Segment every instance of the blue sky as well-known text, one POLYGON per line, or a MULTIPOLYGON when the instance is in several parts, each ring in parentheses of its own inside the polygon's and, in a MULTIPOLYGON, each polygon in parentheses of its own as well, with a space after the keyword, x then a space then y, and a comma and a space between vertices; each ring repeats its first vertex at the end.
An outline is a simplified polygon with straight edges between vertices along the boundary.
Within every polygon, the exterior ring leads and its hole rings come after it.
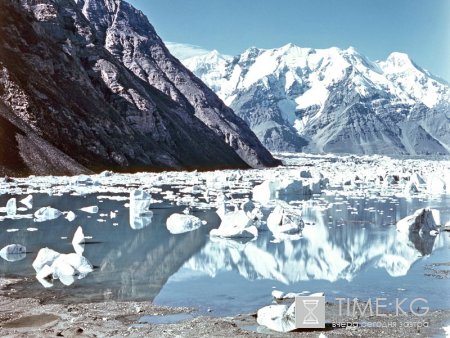
POLYGON ((208 50, 216 49, 225 54, 235 55, 252 46, 263 48, 277 48, 290 42, 302 47, 325 48, 334 46, 345 48, 352 46, 372 60, 384 59, 393 51, 407 52, 417 64, 450 82, 450 0, 128 0, 136 7, 145 13, 163 40, 200 46, 208 50))

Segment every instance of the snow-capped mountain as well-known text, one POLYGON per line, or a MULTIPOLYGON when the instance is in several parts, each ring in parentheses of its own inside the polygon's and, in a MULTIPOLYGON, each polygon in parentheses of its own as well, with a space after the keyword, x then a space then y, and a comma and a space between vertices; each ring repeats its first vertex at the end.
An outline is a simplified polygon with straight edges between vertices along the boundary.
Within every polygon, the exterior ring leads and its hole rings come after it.
POLYGON ((275 49, 265 49, 251 48, 236 57, 223 56, 216 51, 182 60, 184 64, 207 84, 242 118, 246 121, 266 147, 274 151, 300 151, 350 153, 409 154, 448 154, 450 150, 450 87, 446 82, 435 77, 415 64, 405 53, 393 53, 384 61, 371 61, 351 47, 345 50, 336 48, 322 49, 302 48, 291 44, 275 49))

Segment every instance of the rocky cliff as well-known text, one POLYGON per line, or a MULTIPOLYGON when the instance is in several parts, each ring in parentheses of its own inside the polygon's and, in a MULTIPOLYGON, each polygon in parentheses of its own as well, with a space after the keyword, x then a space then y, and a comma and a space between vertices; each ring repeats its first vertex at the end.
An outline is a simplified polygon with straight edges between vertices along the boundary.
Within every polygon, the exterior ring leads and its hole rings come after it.
MULTIPOLYGON (((127 21, 146 31, 150 24, 140 13, 124 2, 100 0, 83 3, 70 0, 5 0, 0 3, 0 86, 1 114, 0 122, 2 149, 0 156, 0 172, 11 174, 63 174, 112 168, 119 170, 149 170, 172 168, 208 168, 261 166, 278 164, 244 123, 195 77, 167 53, 158 56, 158 63, 171 65, 172 80, 160 70, 149 74, 153 81, 141 77, 118 51, 121 47, 113 43, 105 29, 109 20, 106 16, 98 22, 91 19, 84 7, 88 4, 96 8, 124 8, 139 16, 127 15, 127 11, 113 12, 124 14, 117 22, 116 34, 128 34, 127 21), (190 86, 195 86, 192 104, 178 86, 188 93, 190 86), (178 74, 186 74, 191 82, 181 79, 178 74)), ((152 28, 152 40, 147 38, 145 47, 150 54, 154 45, 167 51, 152 28)), ((124 55, 130 54, 123 48, 124 55)))

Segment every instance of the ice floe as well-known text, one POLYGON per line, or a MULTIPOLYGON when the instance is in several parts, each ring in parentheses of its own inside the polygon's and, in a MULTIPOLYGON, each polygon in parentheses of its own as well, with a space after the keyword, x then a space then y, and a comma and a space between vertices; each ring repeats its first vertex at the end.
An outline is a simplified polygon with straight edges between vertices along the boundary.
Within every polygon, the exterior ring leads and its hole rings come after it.
POLYGON ((60 217, 60 216, 64 214, 59 210, 48 206, 49 207, 45 207, 41 208, 34 213, 34 217, 35 217, 34 221, 37 222, 42 222, 52 220, 54 220, 60 217))
POLYGON ((4 247, 0 250, 0 257, 7 261, 12 262, 19 261, 25 258, 26 256, 26 247, 22 245, 18 244, 11 244, 4 247))
POLYGON ((195 216, 187 214, 183 214, 175 213, 168 218, 166 222, 166 226, 170 233, 175 234, 180 234, 191 231, 195 230, 201 227, 202 223, 202 220, 195 216))

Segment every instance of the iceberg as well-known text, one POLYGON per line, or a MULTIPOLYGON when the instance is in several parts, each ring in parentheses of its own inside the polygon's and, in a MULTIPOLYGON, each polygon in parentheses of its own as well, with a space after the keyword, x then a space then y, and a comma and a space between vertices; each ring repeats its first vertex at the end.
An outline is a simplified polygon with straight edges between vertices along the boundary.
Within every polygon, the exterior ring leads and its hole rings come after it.
POLYGON ((48 206, 49 207, 45 207, 41 208, 35 212, 34 217, 35 217, 34 221, 37 222, 42 222, 52 220, 54 220, 60 217, 63 213, 59 210, 48 206))
POLYGON ((29 195, 26 197, 19 201, 21 202, 19 203, 21 203, 27 207, 28 209, 32 209, 33 205, 33 196, 31 195, 29 195))
POLYGON ((6 205, 6 212, 8 216, 15 216, 17 212, 16 198, 13 198, 9 199, 6 205))
POLYGON ((198 218, 192 215, 175 213, 168 218, 166 222, 166 226, 170 233, 175 234, 180 234, 195 230, 201 227, 202 221, 198 218))
POLYGON ((133 229, 138 230, 143 228, 151 224, 153 215, 153 212, 149 210, 151 203, 151 196, 148 192, 138 189, 130 193, 129 213, 130 227, 133 229))
POLYGON ((82 211, 87 213, 94 214, 98 213, 99 209, 98 206, 88 206, 90 207, 86 207, 79 209, 82 211))
POLYGON ((300 213, 278 204, 269 216, 267 220, 267 225, 268 229, 272 232, 275 237, 277 237, 281 234, 296 235, 301 234, 304 227, 304 223, 301 217, 300 213))
POLYGON ((81 226, 79 226, 76 231, 73 237, 72 241, 72 245, 74 249, 74 250, 78 255, 82 255, 84 251, 85 236, 84 235, 83 230, 81 226))
POLYGON ((66 213, 65 218, 70 222, 74 221, 76 218, 76 214, 74 212, 70 211, 66 213))
POLYGON ((33 262, 32 265, 36 272, 38 272, 46 265, 51 266, 56 259, 58 257, 59 257, 60 253, 48 248, 41 248, 38 253, 37 256, 33 262))
POLYGON ((415 211, 413 215, 408 216, 402 219, 397 223, 396 227, 398 231, 405 233, 411 232, 418 233, 427 233, 429 234, 431 230, 437 230, 436 221, 435 223, 434 214, 437 215, 436 211, 433 211, 433 209, 427 208, 423 208, 415 211))
POLYGON ((12 262, 23 260, 26 256, 26 247, 19 244, 11 244, 4 247, 0 250, 0 257, 7 261, 12 262))

